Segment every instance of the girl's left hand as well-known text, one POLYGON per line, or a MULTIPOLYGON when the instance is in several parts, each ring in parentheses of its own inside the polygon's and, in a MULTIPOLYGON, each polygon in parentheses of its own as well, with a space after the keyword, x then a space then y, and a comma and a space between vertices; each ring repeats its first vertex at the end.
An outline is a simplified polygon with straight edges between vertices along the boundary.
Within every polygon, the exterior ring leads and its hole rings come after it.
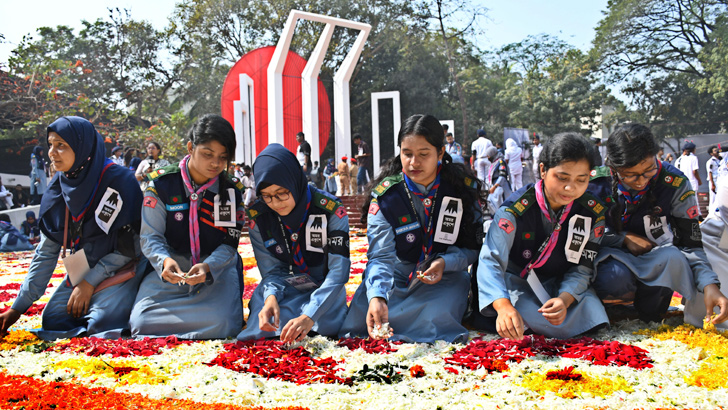
POLYGON ((93 285, 84 280, 82 280, 73 290, 71 295, 67 303, 67 313, 75 318, 79 318, 88 313, 91 298, 95 289, 93 285))
POLYGON ((297 342, 303 340, 314 325, 314 321, 306 315, 302 315, 287 322, 281 332, 281 341, 288 343, 297 342))
POLYGON ((435 284, 439 282, 442 278, 444 271, 445 266, 445 262, 443 258, 438 258, 433 261, 428 269, 418 276, 421 281, 426 284, 435 284))
POLYGON ((706 315, 709 320, 714 314, 714 307, 719 307, 720 313, 710 321, 714 324, 722 323, 728 319, 728 299, 722 293, 716 284, 711 284, 704 287, 704 301, 706 308, 706 315))
POLYGON ((192 286, 197 284, 202 283, 206 280, 206 276, 209 271, 209 266, 205 263, 198 263, 190 268, 185 279, 185 283, 192 286))
POLYGON ((538 310, 544 317, 550 323, 555 326, 562 324, 566 316, 568 307, 575 299, 570 294, 563 293, 558 297, 550 299, 538 310))

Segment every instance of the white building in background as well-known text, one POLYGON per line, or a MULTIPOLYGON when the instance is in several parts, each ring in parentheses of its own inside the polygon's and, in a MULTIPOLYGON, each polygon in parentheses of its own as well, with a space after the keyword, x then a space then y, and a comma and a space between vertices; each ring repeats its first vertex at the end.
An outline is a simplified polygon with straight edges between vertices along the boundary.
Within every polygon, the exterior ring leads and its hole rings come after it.
POLYGON ((614 106, 608 105, 602 105, 600 109, 597 111, 597 115, 595 118, 596 126, 582 126, 582 129, 587 130, 591 133, 590 137, 600 139, 604 142, 608 139, 609 135, 617 128, 617 122, 608 118, 610 114, 614 113, 616 110, 614 106), (607 124, 602 120, 606 117, 607 119, 607 124))

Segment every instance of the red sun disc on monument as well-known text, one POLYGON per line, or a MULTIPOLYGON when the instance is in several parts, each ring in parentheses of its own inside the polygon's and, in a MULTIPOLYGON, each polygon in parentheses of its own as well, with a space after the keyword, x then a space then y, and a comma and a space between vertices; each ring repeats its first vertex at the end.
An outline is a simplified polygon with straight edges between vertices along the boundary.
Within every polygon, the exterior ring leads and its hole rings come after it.
MULTIPOLYGON (((221 102, 221 108, 222 116, 234 125, 234 111, 233 102, 240 99, 239 80, 239 74, 246 74, 254 81, 254 101, 256 156, 268 145, 267 69, 275 49, 274 45, 254 50, 246 54, 232 67, 228 73, 223 86, 221 102)), ((284 145, 295 153, 298 144, 295 139, 295 134, 302 130, 302 103, 301 74, 307 62, 304 58, 289 50, 283 73, 284 145)), ((332 123, 331 118, 331 109, 328 95, 320 78, 318 84, 319 138, 320 155, 322 153, 328 141, 332 123)), ((306 139, 310 141, 312 137, 307 134, 306 139)))

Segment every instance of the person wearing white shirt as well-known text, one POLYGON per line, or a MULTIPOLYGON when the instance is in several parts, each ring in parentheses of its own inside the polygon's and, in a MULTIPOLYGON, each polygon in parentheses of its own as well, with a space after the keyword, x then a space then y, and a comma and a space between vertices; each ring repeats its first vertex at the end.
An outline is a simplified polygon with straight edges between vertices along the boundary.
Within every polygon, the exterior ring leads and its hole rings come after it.
POLYGON ((0 177, 0 210, 5 209, 10 210, 13 206, 13 194, 5 188, 2 183, 2 179, 0 177))
POLYGON ((706 163, 706 171, 707 179, 709 183, 709 209, 711 209, 714 203, 717 184, 718 174, 718 170, 721 161, 720 152, 717 146, 713 145, 708 149, 708 153, 710 157, 706 163))
POLYGON ((489 147, 493 146, 492 142, 486 138, 486 131, 480 128, 477 132, 478 137, 471 145, 473 170, 474 170, 479 180, 483 181, 485 183, 487 171, 490 164, 488 160, 486 151, 489 147))
POLYGON ((534 181, 538 181, 540 179, 539 162, 539 158, 541 153, 543 149, 543 146, 540 141, 540 137, 538 134, 534 134, 532 141, 533 145, 532 150, 532 159, 533 163, 532 166, 532 170, 534 178, 534 181))
POLYGON ((506 148, 504 156, 505 160, 508 165, 511 178, 511 187, 515 192, 523 186, 522 179, 523 166, 522 165, 522 150, 514 139, 508 139, 506 142, 506 148))
MULTIPOLYGON (((692 153, 695 151, 696 145, 692 142, 687 142, 683 147, 683 154, 677 159, 675 164, 678 169, 687 177, 691 184, 693 191, 697 192, 699 187, 702 183, 698 172, 699 166, 697 157, 692 153)), ((698 206, 698 215, 702 215, 700 209, 698 206)))

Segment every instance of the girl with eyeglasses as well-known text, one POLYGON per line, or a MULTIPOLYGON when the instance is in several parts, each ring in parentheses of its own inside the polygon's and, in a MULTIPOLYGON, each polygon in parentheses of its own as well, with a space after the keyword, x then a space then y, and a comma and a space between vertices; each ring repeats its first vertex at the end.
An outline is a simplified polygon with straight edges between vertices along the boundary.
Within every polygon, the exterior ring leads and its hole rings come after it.
MULTIPOLYGON (((696 195, 685 175, 667 162, 657 161, 659 147, 650 129, 637 123, 620 127, 612 133, 607 141, 607 165, 611 171, 611 190, 607 192, 606 200, 612 204, 607 217, 607 230, 595 265, 597 274, 594 287, 602 300, 632 301, 641 320, 659 322, 669 306, 674 290, 690 301, 702 299, 706 307, 703 313, 715 324, 728 320, 728 299, 719 291, 720 282, 707 260, 703 246, 696 195), (719 314, 712 318, 715 309, 719 314)), ((599 182, 599 178, 592 180, 594 192, 598 192, 599 182)))
POLYGON ((237 251, 244 218, 243 189, 242 182, 226 173, 235 151, 236 143, 234 130, 227 120, 217 115, 208 114, 200 118, 188 132, 187 155, 179 163, 152 171, 149 175, 150 182, 145 191, 142 209, 141 246, 150 263, 139 289, 130 320, 132 337, 165 337, 171 335, 184 339, 220 339, 235 336, 243 326, 242 294, 244 285, 242 260, 237 251))
POLYGON ((569 338, 608 324, 608 318, 601 302, 590 285, 593 277, 593 262, 603 235, 605 204, 587 191, 594 158, 595 147, 585 138, 578 133, 561 133, 549 139, 539 156, 540 180, 513 193, 502 205, 496 213, 481 251, 477 273, 479 314, 474 317, 474 326, 497 332, 501 337, 517 340, 522 339, 526 327, 535 333, 557 338, 569 338))
POLYGON ((346 313, 346 292, 344 286, 348 280, 350 268, 349 249, 349 219, 343 204, 335 197, 309 184, 302 168, 295 155, 280 144, 270 144, 260 154, 253 165, 258 198, 248 210, 250 238, 262 279, 252 295, 249 304, 250 313, 246 329, 238 334, 238 340, 278 337, 285 342, 302 341, 310 332, 327 336, 336 336, 346 313))
POLYGON ((400 155, 393 157, 369 189, 370 201, 362 211, 367 212, 368 262, 362 281, 354 296, 346 319, 339 333, 343 337, 367 337, 430 343, 440 339, 449 342, 467 342, 468 332, 461 322, 467 306, 470 283, 468 268, 475 261, 483 239, 482 206, 484 194, 481 182, 462 164, 454 164, 445 150, 443 129, 439 121, 431 115, 415 115, 404 121, 398 136, 400 155))

